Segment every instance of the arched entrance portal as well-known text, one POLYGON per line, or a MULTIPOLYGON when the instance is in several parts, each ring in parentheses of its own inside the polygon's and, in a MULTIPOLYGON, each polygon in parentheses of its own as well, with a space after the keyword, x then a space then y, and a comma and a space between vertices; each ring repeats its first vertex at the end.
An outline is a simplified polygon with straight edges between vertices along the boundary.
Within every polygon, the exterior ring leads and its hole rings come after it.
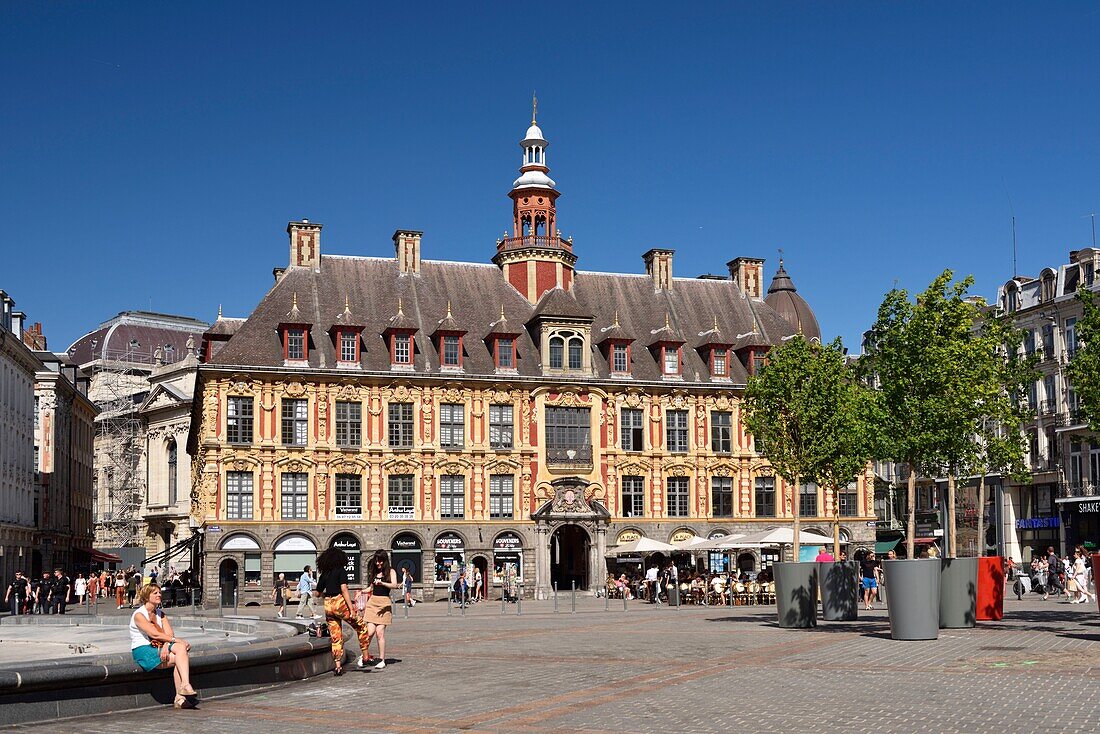
MULTIPOLYGON (((483 600, 488 598, 488 585, 490 581, 488 559, 483 556, 475 556, 472 561, 472 565, 481 572, 481 588, 480 597, 475 597, 483 600)), ((471 585, 471 596, 474 596, 473 588, 474 574, 468 575, 471 585)))
POLYGON ((220 602, 221 606, 234 606, 238 583, 238 565, 235 559, 227 558, 221 562, 219 569, 219 582, 221 595, 220 602))
POLYGON ((551 585, 555 584, 559 592, 570 590, 575 582, 576 589, 587 589, 589 582, 588 562, 590 547, 589 535, 579 525, 567 524, 556 529, 551 538, 551 585))

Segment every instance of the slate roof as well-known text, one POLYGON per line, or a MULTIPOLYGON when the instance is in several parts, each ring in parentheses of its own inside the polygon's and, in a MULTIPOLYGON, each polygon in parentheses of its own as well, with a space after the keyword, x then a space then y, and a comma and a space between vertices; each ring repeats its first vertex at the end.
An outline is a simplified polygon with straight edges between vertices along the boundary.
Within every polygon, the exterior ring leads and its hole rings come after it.
POLYGON ((799 295, 781 260, 779 266, 769 287, 765 302, 786 319, 801 333, 809 340, 821 340, 821 332, 816 317, 807 302, 799 295))
MULTIPOLYGON (((328 332, 347 303, 363 329, 363 370, 390 372, 390 353, 382 335, 395 316, 400 298, 405 321, 416 329, 415 372, 439 374, 440 359, 431 337, 446 314, 449 301, 454 322, 465 331, 463 368, 466 375, 496 375, 487 338, 498 324, 503 306, 510 331, 517 332, 517 374, 534 377, 543 374, 537 348, 539 317, 591 318, 593 364, 599 379, 609 377, 607 359, 598 346, 618 315, 617 335, 633 339, 631 374, 636 381, 661 381, 657 356, 647 346, 658 340, 667 318, 670 330, 686 342, 683 348, 684 383, 710 383, 706 358, 694 348, 708 342, 715 324, 734 349, 750 345, 774 344, 797 331, 781 314, 759 299, 746 299, 731 280, 675 278, 671 290, 655 292, 650 276, 577 271, 572 292, 552 289, 534 306, 507 283, 496 265, 422 260, 420 274, 400 274, 395 259, 322 255, 318 272, 303 267, 290 267, 210 364, 230 366, 284 366, 278 323, 285 321, 296 294, 301 322, 310 323, 309 367, 335 368, 335 347, 328 332)), ((733 359, 728 382, 743 383, 747 378, 743 365, 733 359)))
POLYGON ((197 346, 207 328, 207 323, 186 317, 140 311, 128 311, 121 313, 73 342, 66 352, 74 364, 83 366, 100 359, 112 360, 125 358, 134 363, 155 364, 156 349, 161 348, 163 360, 171 362, 186 356, 186 345, 190 337, 197 346))

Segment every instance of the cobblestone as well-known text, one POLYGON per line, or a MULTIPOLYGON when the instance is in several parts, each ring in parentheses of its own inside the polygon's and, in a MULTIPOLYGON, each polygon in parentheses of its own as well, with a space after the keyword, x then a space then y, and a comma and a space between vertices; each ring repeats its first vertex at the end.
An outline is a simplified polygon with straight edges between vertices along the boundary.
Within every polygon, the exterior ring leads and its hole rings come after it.
POLYGON ((733 730, 755 732, 1093 732, 1100 709, 1100 621, 1094 606, 1008 600, 1006 620, 970 630, 943 630, 937 641, 892 642, 885 611, 862 613, 859 622, 822 624, 816 630, 786 630, 774 625, 774 608, 758 607, 668 609, 635 604, 624 614, 620 603, 605 613, 602 600, 579 599, 577 614, 553 613, 550 604, 525 602, 522 617, 491 603, 446 616, 446 604, 420 604, 405 621, 399 608, 387 637, 390 664, 384 671, 352 671, 341 678, 325 677, 261 693, 205 702, 198 712, 152 711, 85 717, 78 724, 84 734, 121 734, 165 728, 267 734, 274 728, 300 730, 317 727, 367 732, 728 732, 733 730))

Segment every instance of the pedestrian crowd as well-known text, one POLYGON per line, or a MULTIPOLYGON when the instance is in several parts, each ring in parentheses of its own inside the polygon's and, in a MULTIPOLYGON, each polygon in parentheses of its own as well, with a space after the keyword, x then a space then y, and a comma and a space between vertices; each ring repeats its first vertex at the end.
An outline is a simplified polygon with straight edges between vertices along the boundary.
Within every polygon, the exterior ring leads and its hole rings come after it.
MULTIPOLYGON (((97 603, 100 599, 114 601, 118 610, 137 607, 136 597, 144 582, 156 583, 162 571, 154 566, 144 573, 132 565, 128 569, 115 571, 79 572, 74 576, 60 568, 42 573, 40 578, 31 578, 19 570, 5 591, 4 604, 12 615, 51 614, 65 614, 69 606, 97 603)), ((167 572, 164 587, 172 591, 174 598, 183 598, 185 590, 195 588, 190 570, 179 572, 173 567, 167 572)))

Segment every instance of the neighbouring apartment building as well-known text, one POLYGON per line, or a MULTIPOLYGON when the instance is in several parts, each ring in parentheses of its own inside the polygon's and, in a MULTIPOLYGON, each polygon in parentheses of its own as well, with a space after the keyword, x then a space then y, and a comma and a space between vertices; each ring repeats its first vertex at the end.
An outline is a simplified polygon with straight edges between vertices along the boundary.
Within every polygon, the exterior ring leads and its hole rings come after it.
MULTIPOLYGON (((524 580, 528 592, 545 598, 551 587, 593 589, 602 585, 614 546, 642 536, 668 541, 695 535, 711 538, 787 524, 797 502, 807 528, 828 534, 834 497, 811 484, 797 497, 757 453, 741 419, 741 397, 748 376, 761 366, 768 348, 797 333, 819 340, 818 323, 781 263, 768 288, 762 259, 739 257, 729 262, 727 276, 673 277, 673 249, 653 248, 644 254, 644 275, 577 271, 578 249, 558 228, 556 184, 548 175, 545 137, 533 120, 522 142, 522 172, 510 189, 512 224, 492 250, 492 263, 438 261, 422 257, 422 232, 400 229, 393 235, 394 258, 323 254, 320 224, 306 220, 289 222, 290 260, 248 319, 219 319, 204 336, 189 441, 193 472, 192 516, 203 525, 206 588, 242 589, 242 603, 267 599, 275 573, 294 578, 319 550, 335 544, 350 554, 349 579, 357 584, 359 556, 384 547, 431 597, 463 566, 478 566, 489 584, 512 572, 524 580)), ((839 495, 845 543, 873 543, 873 484, 870 470, 839 495)), ((768 558, 749 551, 735 562, 752 568, 768 558)))

